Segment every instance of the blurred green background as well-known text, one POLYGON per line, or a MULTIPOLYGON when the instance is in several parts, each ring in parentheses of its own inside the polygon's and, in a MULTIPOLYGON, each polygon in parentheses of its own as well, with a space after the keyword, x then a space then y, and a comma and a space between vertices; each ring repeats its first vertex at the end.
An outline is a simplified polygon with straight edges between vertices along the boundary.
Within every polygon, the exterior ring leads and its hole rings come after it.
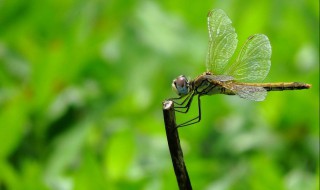
MULTIPOLYGON (((272 47, 272 67, 265 82, 298 81, 313 84, 312 89, 300 91, 270 92, 265 102, 252 102, 233 96, 216 95, 202 98, 203 120, 198 124, 180 129, 180 137, 190 178, 194 189, 227 190, 267 189, 290 190, 313 190, 319 187, 319 2, 315 0, 285 0, 243 1, 239 0, 211 1, 147 1, 102 0, 86 1, 39 1, 1 0, 0 5, 0 190, 39 189, 76 190, 95 189, 178 189, 167 145, 162 114, 162 100, 176 96, 171 89, 171 81, 179 75, 184 74, 193 78, 205 71, 205 61, 208 39, 206 17, 211 8, 222 8, 233 22, 241 45, 250 34, 263 33, 269 37, 272 47)), ((187 115, 177 114, 178 123, 197 115, 195 103, 187 115)))

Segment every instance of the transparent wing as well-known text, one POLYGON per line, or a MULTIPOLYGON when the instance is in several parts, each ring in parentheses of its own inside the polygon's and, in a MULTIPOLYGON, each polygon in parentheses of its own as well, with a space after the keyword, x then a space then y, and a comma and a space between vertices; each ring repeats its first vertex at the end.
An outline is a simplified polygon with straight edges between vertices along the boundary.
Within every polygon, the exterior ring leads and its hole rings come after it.
POLYGON ((209 81, 224 81, 222 82, 229 81, 233 80, 235 79, 231 76, 223 75, 204 75, 205 78, 209 79, 209 81))
POLYGON ((267 91, 262 87, 253 86, 239 85, 233 83, 229 83, 229 84, 222 85, 226 88, 234 92, 234 93, 242 98, 254 101, 263 101, 267 95, 267 91))
POLYGON ((207 71, 214 73, 216 75, 223 74, 224 70, 235 50, 238 42, 237 37, 235 30, 232 26, 232 22, 225 13, 225 12, 219 9, 214 9, 208 13, 208 21, 209 43, 209 47, 206 62, 207 71))
POLYGON ((257 34, 249 37, 243 46, 235 62, 226 69, 225 75, 229 75, 234 77, 236 81, 245 82, 260 82, 264 80, 268 73, 271 65, 271 46, 269 40, 265 35, 261 34, 257 34))

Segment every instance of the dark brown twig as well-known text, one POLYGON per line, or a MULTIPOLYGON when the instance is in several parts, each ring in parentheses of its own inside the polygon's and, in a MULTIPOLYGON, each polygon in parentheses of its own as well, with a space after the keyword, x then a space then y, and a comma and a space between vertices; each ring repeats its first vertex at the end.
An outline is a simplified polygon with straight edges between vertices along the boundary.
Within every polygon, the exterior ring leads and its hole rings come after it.
POLYGON ((177 128, 176 127, 175 113, 174 109, 174 105, 172 101, 164 101, 163 104, 163 113, 164 119, 167 138, 169 148, 172 161, 179 188, 181 190, 191 190, 192 188, 191 184, 186 167, 184 161, 183 157, 183 153, 180 145, 180 141, 177 128))

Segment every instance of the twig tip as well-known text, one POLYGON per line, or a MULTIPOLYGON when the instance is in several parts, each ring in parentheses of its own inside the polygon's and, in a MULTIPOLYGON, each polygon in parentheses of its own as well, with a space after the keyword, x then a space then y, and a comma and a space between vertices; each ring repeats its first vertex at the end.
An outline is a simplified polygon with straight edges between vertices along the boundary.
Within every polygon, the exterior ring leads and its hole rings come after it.
POLYGON ((163 103, 163 109, 167 110, 171 108, 173 103, 171 100, 165 100, 163 103))

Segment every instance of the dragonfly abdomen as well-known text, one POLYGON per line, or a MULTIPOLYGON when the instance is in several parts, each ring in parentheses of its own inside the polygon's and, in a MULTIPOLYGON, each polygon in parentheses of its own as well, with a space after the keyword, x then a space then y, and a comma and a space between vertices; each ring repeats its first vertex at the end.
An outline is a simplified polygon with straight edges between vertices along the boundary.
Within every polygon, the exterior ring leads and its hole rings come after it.
POLYGON ((262 87, 268 91, 276 91, 291 90, 295 90, 308 89, 312 86, 309 84, 308 84, 297 82, 281 82, 277 83, 248 83, 245 85, 254 86, 262 87))

